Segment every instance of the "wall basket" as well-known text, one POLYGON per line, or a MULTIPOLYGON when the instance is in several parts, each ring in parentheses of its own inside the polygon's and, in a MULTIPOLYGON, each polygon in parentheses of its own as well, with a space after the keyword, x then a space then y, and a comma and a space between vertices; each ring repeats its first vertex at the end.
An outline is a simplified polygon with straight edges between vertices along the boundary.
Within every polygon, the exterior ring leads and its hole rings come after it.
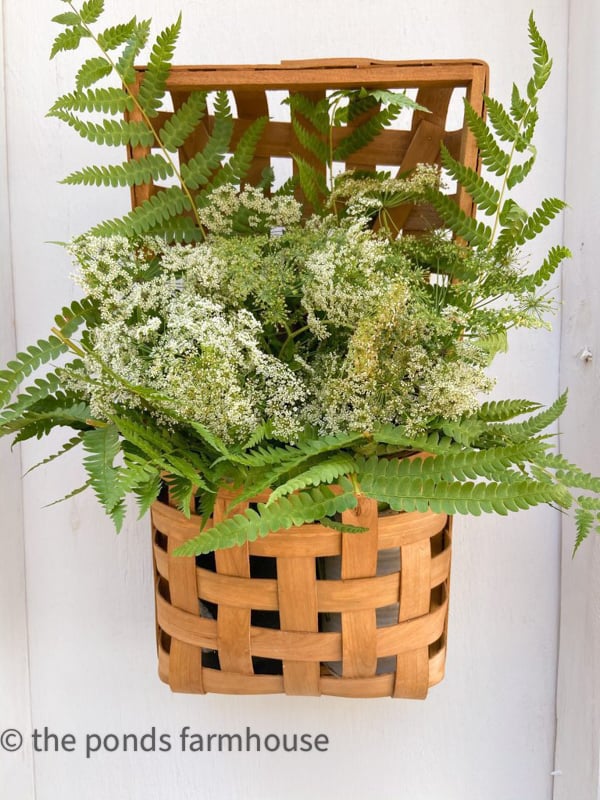
MULTIPOLYGON (((164 498, 152 507, 159 673, 175 692, 252 694, 285 692, 294 695, 334 695, 348 697, 425 697, 429 687, 443 679, 445 659, 450 561, 450 520, 444 515, 429 513, 377 514, 377 503, 361 497, 358 508, 343 515, 348 522, 369 528, 363 535, 341 534, 316 524, 270 534, 264 539, 202 557, 173 557, 173 550, 199 531, 199 517, 187 518, 164 498)), ((176 111, 194 90, 229 90, 236 112, 233 147, 255 117, 269 116, 247 180, 258 183, 265 168, 287 158, 289 174, 296 169, 289 152, 296 152, 311 162, 311 154, 303 150, 288 119, 281 118, 281 98, 288 93, 300 92, 314 101, 336 88, 366 88, 407 89, 430 113, 415 110, 406 127, 386 129, 345 164, 348 169, 406 172, 421 162, 438 163, 441 143, 462 163, 478 171, 478 146, 464 123, 463 98, 482 114, 488 71, 484 62, 471 60, 401 62, 346 60, 286 61, 278 65, 173 67, 167 85, 176 111)), ((440 224, 433 209, 404 205, 391 210, 397 229, 417 235, 440 224)), ((180 164, 188 161, 207 140, 214 121, 209 113, 178 152, 180 164)), ((131 189, 134 207, 162 190, 151 182, 131 189)), ((210 525, 222 518, 233 497, 221 492, 210 525)), ((470 196, 461 189, 453 197, 467 215, 475 212, 470 196)), ((152 148, 131 148, 130 158, 146 156, 152 148)), ((168 121, 170 111, 160 112, 158 125, 168 121)))

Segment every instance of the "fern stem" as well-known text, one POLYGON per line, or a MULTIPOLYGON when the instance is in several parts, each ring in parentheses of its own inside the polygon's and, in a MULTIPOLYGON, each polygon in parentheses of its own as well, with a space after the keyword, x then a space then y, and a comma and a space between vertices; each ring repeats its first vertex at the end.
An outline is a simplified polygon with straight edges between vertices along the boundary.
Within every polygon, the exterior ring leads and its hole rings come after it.
POLYGON ((199 216, 197 207, 193 197, 184 180, 181 173, 166 147, 164 145, 156 129, 140 103, 137 96, 131 89, 119 72, 116 64, 108 52, 102 46, 97 37, 88 24, 84 22, 79 11, 75 7, 72 0, 67 0, 67 5, 79 16, 81 26, 88 32, 90 36, 121 81, 124 89, 132 99, 137 109, 141 115, 145 123, 154 136, 165 158, 173 170, 175 176, 180 183, 182 190, 189 200, 196 224, 201 233, 204 240, 207 238, 199 216))
POLYGON ((61 342, 67 346, 70 350, 79 356, 83 358, 88 354, 76 345, 72 340, 65 336, 58 327, 51 328, 51 332, 59 338, 61 342))

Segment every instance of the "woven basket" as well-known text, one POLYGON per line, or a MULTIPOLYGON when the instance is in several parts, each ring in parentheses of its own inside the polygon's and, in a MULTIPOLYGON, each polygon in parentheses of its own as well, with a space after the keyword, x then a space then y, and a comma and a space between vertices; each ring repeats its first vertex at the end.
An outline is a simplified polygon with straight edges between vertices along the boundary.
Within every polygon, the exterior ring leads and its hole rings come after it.
MULTIPOLYGON (((375 502, 361 498, 358 511, 344 515, 348 521, 370 528, 368 534, 342 535, 316 524, 274 533, 244 547, 218 552, 210 559, 174 558, 171 551, 199 531, 199 518, 187 519, 167 502, 157 502, 152 508, 160 677, 178 692, 325 694, 352 697, 425 697, 428 687, 441 680, 444 671, 450 554, 450 522, 445 515, 412 513, 378 516, 375 502), (399 548, 396 571, 378 575, 378 552, 399 548), (394 624, 377 627, 377 617, 393 618, 394 624), (327 559, 341 559, 332 572, 327 559)), ((418 103, 431 112, 414 111, 406 127, 388 128, 346 162, 345 168, 363 170, 384 169, 401 174, 421 163, 439 163, 441 143, 466 166, 479 170, 477 143, 464 123, 462 99, 466 98, 478 113, 483 114, 483 97, 487 87, 488 66, 476 60, 401 62, 344 59, 312 61, 289 61, 276 65, 181 67, 172 69, 167 83, 174 109, 180 108, 194 90, 228 89, 235 111, 232 147, 256 117, 269 116, 247 177, 249 184, 259 181, 264 169, 286 158, 295 174, 298 166, 289 156, 293 151, 319 168, 300 144, 289 121, 277 120, 283 93, 300 92, 314 101, 339 88, 411 89, 418 103)), ((432 208, 404 205, 390 210, 390 222, 399 230, 417 235, 440 224, 432 208)), ((206 142, 215 121, 209 113, 177 153, 180 164, 189 161, 206 142)), ((133 207, 161 191, 163 187, 150 183, 132 187, 133 207)), ((460 187, 453 199, 470 216, 476 212, 470 196, 460 187)), ((232 498, 221 492, 213 519, 220 520, 232 498)), ((129 158, 143 158, 152 148, 130 148, 129 158)), ((350 132, 352 125, 333 131, 334 141, 350 132)), ((171 116, 166 110, 156 120, 160 128, 171 116)), ((145 69, 138 68, 138 82, 145 69)))
MULTIPOLYGON (((444 672, 450 563, 451 521, 446 515, 432 513, 377 513, 377 502, 361 497, 357 508, 342 515, 345 522, 369 528, 368 534, 341 534, 315 523, 272 533, 266 538, 215 553, 212 560, 172 556, 173 549, 198 533, 200 520, 195 514, 189 519, 166 502, 156 502, 152 508, 159 663, 159 675, 175 692, 215 692, 237 694, 278 693, 305 695, 424 698, 430 686, 442 680, 444 672), (378 554, 397 550, 400 569, 378 576, 378 554), (328 559, 341 559, 340 580, 320 577, 328 559), (394 608, 395 624, 377 628, 377 609, 394 608), (331 618, 339 620, 338 631, 332 630, 331 618)), ((221 521, 235 496, 221 490, 209 526, 221 521)), ((265 502, 267 494, 254 498, 250 503, 265 502)), ((249 504, 245 503, 230 513, 238 513, 249 504)))

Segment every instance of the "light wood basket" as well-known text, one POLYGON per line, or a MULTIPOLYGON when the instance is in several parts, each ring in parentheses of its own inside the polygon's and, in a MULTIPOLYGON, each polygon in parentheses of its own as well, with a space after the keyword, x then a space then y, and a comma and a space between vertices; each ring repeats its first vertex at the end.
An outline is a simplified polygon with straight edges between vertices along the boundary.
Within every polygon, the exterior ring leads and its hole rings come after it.
MULTIPOLYGON (((213 560, 175 557, 171 554, 180 544, 198 533, 200 520, 193 515, 189 520, 167 502, 156 502, 152 509, 156 582, 157 633, 160 677, 176 692, 250 694, 284 692, 288 694, 422 698, 444 675, 449 586, 451 521, 444 515, 415 513, 378 515, 376 502, 361 497, 357 511, 344 514, 346 521, 369 528, 369 534, 340 534, 316 524, 269 534, 265 539, 214 554, 213 560), (391 574, 377 575, 378 554, 397 548, 399 567, 391 574), (393 606, 398 612, 393 624, 377 627, 377 610, 393 606), (320 568, 329 559, 340 559, 338 580, 328 579, 320 568)), ((196 90, 228 89, 235 108, 233 147, 256 117, 277 114, 283 93, 300 92, 315 101, 331 89, 368 87, 413 90, 414 98, 431 112, 402 113, 399 122, 410 117, 407 127, 387 129, 344 164, 347 169, 371 170, 382 167, 401 175, 421 163, 438 163, 441 143, 466 166, 479 170, 477 143, 463 122, 463 97, 482 115, 489 68, 478 60, 394 62, 363 59, 332 59, 313 61, 287 61, 277 65, 173 67, 167 84, 175 110, 196 90)), ((247 179, 250 184, 259 181, 264 168, 283 158, 292 162, 291 151, 314 164, 311 154, 303 150, 289 121, 268 120, 247 179)), ((393 224, 402 232, 418 234, 440 224, 433 209, 406 205, 391 210, 393 224)), ((209 113, 177 153, 181 164, 189 160, 206 141, 215 122, 209 113)), ((150 183, 132 187, 132 203, 135 207, 164 188, 150 183)), ((233 496, 220 492, 211 524, 222 519, 233 496)), ((460 188, 453 198, 468 215, 476 210, 469 195, 460 188)), ((130 159, 147 155, 152 148, 130 148, 130 159)), ((170 112, 159 113, 158 126, 169 120, 170 112)), ((334 131, 334 138, 348 133, 351 128, 334 131)))
MULTIPOLYGON (((157 502, 152 506, 159 666, 159 675, 174 691, 200 693, 213 692, 237 694, 282 693, 293 695, 332 695, 348 697, 380 697, 425 698, 429 687, 442 679, 444 673, 451 546, 451 518, 439 513, 388 513, 378 516, 376 501, 361 497, 357 509, 343 513, 343 522, 368 528, 368 534, 341 534, 316 523, 271 533, 263 539, 214 553, 214 563, 172 555, 177 546, 199 533, 200 518, 194 515, 189 519, 166 502, 157 502), (396 550, 400 569, 378 576, 378 555, 396 550), (338 559, 339 580, 322 579, 319 567, 327 559, 338 559), (391 608, 397 614, 395 623, 377 628, 376 609, 391 608), (337 614, 341 623, 335 631, 325 623, 337 614), (392 656, 393 670, 380 672, 377 665, 389 665, 392 656), (259 622, 270 614, 269 628, 259 622)), ((220 491, 209 527, 223 519, 236 496, 220 491)), ((249 502, 265 502, 269 494, 263 494, 249 502)), ((236 506, 229 514, 241 512, 249 503, 236 506)))

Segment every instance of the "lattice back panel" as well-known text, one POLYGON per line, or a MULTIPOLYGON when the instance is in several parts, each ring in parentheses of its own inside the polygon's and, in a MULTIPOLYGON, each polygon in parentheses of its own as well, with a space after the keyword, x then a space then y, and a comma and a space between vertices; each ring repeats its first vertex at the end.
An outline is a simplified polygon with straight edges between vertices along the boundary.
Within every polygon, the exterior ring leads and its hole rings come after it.
MULTIPOLYGON (((316 101, 329 91, 341 88, 376 88, 412 90, 417 102, 431 113, 404 110, 394 125, 405 125, 384 130, 371 142, 353 155, 343 167, 357 169, 385 168, 403 174, 419 163, 439 163, 440 143, 444 143, 452 155, 471 168, 478 170, 478 153, 476 143, 463 122, 462 97, 466 97, 478 113, 483 113, 483 95, 487 87, 488 68, 484 62, 471 60, 403 62, 340 59, 334 60, 285 61, 278 65, 174 67, 167 83, 174 109, 179 109, 192 91, 224 89, 230 91, 236 116, 232 144, 234 148, 252 121, 260 116, 270 116, 258 146, 247 181, 257 184, 265 167, 274 165, 274 160, 289 159, 293 173, 298 169, 289 154, 294 151, 310 161, 314 158, 302 149, 289 122, 274 118, 279 108, 282 94, 299 92, 316 101)), ((397 228, 413 234, 438 225, 437 215, 430 209, 401 206, 393 210, 392 219, 397 228)), ((213 118, 209 112, 178 152, 180 163, 185 163, 205 144, 213 126, 213 118)), ((132 205, 136 206, 162 189, 160 185, 144 184, 132 188, 132 205)), ((462 189, 454 197, 468 215, 474 215, 472 200, 462 189)), ((151 148, 130 148, 129 158, 139 158, 149 153, 151 148)), ((351 131, 353 124, 334 130, 334 142, 351 131)), ((162 111, 156 121, 159 128, 170 118, 172 112, 162 111)), ((138 68, 138 81, 143 76, 143 68, 138 68)))

